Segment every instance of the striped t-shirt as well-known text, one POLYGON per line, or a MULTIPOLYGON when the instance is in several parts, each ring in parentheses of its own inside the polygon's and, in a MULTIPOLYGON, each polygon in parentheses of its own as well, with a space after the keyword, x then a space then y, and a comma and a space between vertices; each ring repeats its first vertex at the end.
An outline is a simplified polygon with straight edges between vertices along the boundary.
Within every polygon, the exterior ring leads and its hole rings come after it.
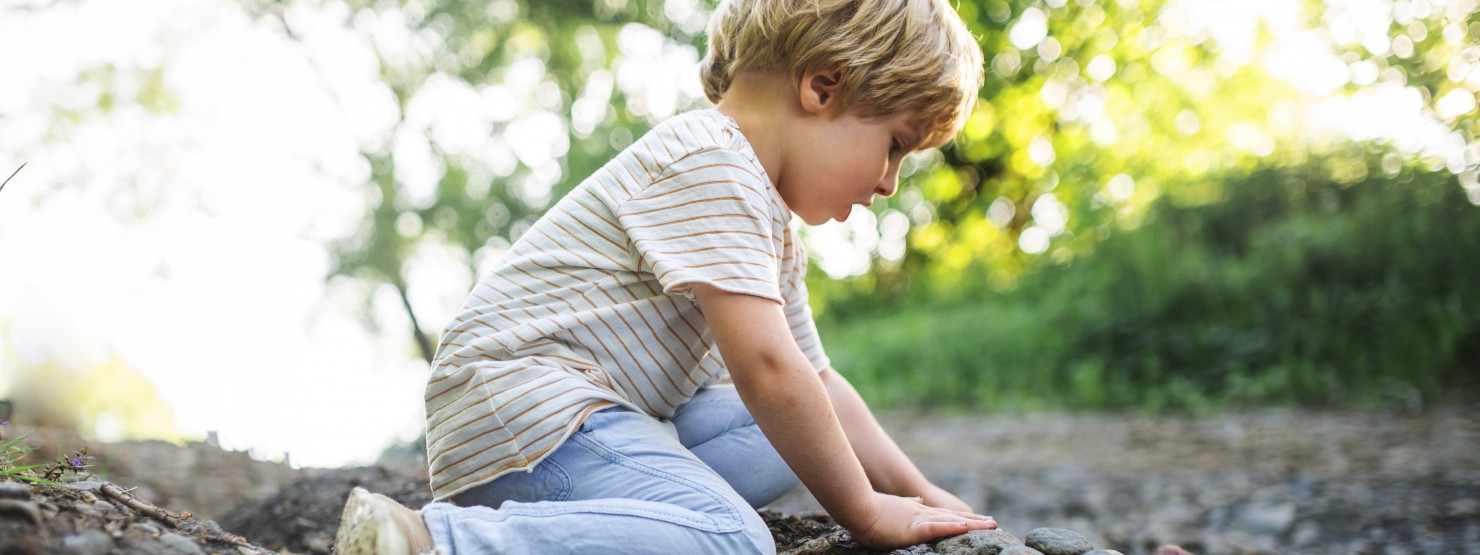
POLYGON ((477 284, 441 338, 426 392, 427 444, 433 494, 440 501, 513 471, 530 469, 567 438, 588 414, 617 404, 658 418, 667 418, 699 389, 728 375, 689 287, 696 282, 781 303, 797 344, 818 372, 829 367, 807 304, 805 251, 790 223, 790 213, 734 121, 713 109, 681 114, 656 127, 575 188, 517 240, 495 269, 477 284))

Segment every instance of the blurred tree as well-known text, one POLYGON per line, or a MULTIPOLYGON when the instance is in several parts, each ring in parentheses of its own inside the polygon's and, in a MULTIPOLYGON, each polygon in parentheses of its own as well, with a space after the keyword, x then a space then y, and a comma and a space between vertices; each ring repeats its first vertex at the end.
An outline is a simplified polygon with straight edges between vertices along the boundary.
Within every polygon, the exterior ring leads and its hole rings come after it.
MULTIPOLYGON (((817 282, 813 296, 833 300, 828 309, 843 312, 893 309, 888 300, 1011 287, 1029 264, 1065 261, 1088 250, 1117 229, 1136 226, 1150 203, 1164 196, 1191 205, 1221 201, 1221 176, 1350 150, 1350 136, 1335 137, 1312 124, 1309 114, 1336 99, 1358 101, 1379 93, 1400 103, 1372 104, 1377 111, 1413 108, 1412 120, 1397 114, 1359 114, 1371 120, 1359 138, 1388 158, 1381 171, 1395 174, 1405 156, 1423 158, 1430 169, 1458 174, 1473 203, 1480 204, 1479 161, 1474 96, 1480 85, 1480 29, 1473 0, 1399 1, 1357 14, 1353 3, 1315 0, 1261 10, 1217 2, 1145 0, 987 0, 959 3, 958 11, 979 35, 988 61, 987 83, 960 140, 920 166, 912 179, 917 187, 876 206, 881 226, 909 224, 908 246, 849 283, 817 282), (1353 29, 1373 28, 1367 37, 1353 29)), ((1368 176, 1359 152, 1345 163, 1327 157, 1330 176, 1348 184, 1368 176)))
POLYGON ((396 121, 368 141, 361 153, 370 169, 371 208, 357 234, 337 246, 333 276, 347 276, 393 285, 407 311, 421 355, 430 362, 434 348, 412 306, 407 270, 418 250, 429 245, 451 246, 470 276, 477 276, 479 261, 499 255, 544 209, 642 133, 651 123, 696 103, 696 92, 677 89, 670 67, 696 64, 698 56, 694 46, 706 17, 702 11, 681 1, 605 0, 594 2, 503 0, 314 1, 250 0, 244 3, 254 16, 278 22, 281 32, 303 43, 294 18, 302 10, 339 14, 342 25, 373 48, 381 79, 395 100, 396 121), (451 95, 471 96, 482 113, 465 113, 463 122, 431 121, 414 115, 451 95), (445 128, 468 122, 483 126, 471 146, 445 128), (426 192, 409 183, 421 166, 430 166, 435 184, 426 192))
MULTIPOLYGON (((896 198, 876 203, 872 219, 851 227, 871 263, 852 281, 813 280, 815 301, 845 313, 911 293, 933 295, 983 287, 1008 289, 1034 260, 1067 261, 1119 228, 1135 226, 1147 206, 1164 195, 1193 205, 1223 198, 1212 175, 1305 158, 1313 147, 1299 121, 1317 99, 1274 71, 1272 22, 1208 2, 1153 0, 963 0, 956 8, 980 39, 988 60, 987 81, 959 142, 912 159, 908 188, 896 198), (1244 43, 1214 37, 1230 29, 1243 32, 1244 43)), ((297 21, 303 12, 330 13, 374 50, 383 85, 395 99, 396 121, 363 141, 372 206, 358 234, 338 246, 334 274, 393 285, 407 309, 422 356, 430 361, 432 345, 412 308, 408 270, 422 252, 450 253, 473 280, 481 263, 499 255, 541 211, 659 119, 704 103, 692 75, 710 2, 693 0, 495 1, 430 0, 242 0, 252 14, 276 22, 287 36, 303 39, 297 21), (475 112, 451 122, 417 114, 460 97, 470 98, 475 112), (467 145, 450 127, 472 125, 479 140, 467 145)), ((1425 0, 1397 1, 1389 12, 1387 48, 1357 47, 1337 31, 1296 30, 1328 37, 1341 71, 1329 81, 1354 93, 1374 82, 1367 70, 1376 66, 1379 79, 1412 84, 1423 94, 1427 113, 1439 115, 1474 159, 1450 156, 1449 170, 1473 180, 1480 153, 1474 145, 1474 92, 1480 83, 1480 57, 1472 0, 1451 0, 1438 9, 1425 0)), ((1344 3, 1310 0, 1303 5, 1308 25, 1330 25, 1344 16, 1344 3)), ((1331 167, 1355 181, 1356 165, 1331 167)))

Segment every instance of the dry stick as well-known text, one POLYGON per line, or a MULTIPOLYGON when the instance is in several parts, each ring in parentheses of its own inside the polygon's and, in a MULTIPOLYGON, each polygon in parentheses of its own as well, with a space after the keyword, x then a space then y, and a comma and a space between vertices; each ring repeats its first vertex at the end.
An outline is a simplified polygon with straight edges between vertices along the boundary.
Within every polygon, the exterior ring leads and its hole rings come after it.
POLYGON ((140 501, 127 492, 110 483, 103 483, 99 489, 102 493, 134 510, 145 514, 168 525, 173 528, 179 528, 181 524, 180 517, 153 505, 140 501))
MULTIPOLYGON (((99 489, 102 493, 132 509, 165 523, 172 528, 181 528, 183 517, 172 513, 156 506, 143 502, 126 491, 110 483, 104 482, 99 489)), ((244 547, 254 547, 241 536, 233 534, 206 531, 203 535, 210 539, 225 542, 244 547)))
POLYGON ((20 167, 12 173, 10 177, 9 177, 2 183, 0 183, 0 190, 3 190, 4 186, 22 169, 25 167, 26 163, 22 163, 20 167))

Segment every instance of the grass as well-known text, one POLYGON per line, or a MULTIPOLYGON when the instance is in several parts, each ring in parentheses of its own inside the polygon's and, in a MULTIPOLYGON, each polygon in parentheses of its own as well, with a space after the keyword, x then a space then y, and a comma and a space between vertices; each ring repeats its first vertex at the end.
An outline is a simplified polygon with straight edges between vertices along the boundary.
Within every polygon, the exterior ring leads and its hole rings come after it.
POLYGON ((1067 264, 1042 264, 1009 293, 993 293, 985 285, 929 298, 898 311, 830 310, 819 326, 835 364, 874 405, 983 410, 1083 409, 1204 412, 1239 406, 1392 407, 1417 408, 1436 403, 1464 403, 1480 398, 1480 251, 1480 208, 1469 204, 1452 175, 1411 171, 1352 184, 1335 183, 1308 168, 1277 168, 1228 180, 1223 201, 1194 207, 1161 201, 1139 228, 1118 232, 1067 264))

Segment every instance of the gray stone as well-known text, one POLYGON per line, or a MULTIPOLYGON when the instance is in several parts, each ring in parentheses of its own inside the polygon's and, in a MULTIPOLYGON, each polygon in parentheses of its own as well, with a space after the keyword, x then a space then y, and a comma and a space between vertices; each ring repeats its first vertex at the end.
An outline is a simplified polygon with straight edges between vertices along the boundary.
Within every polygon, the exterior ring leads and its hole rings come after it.
POLYGON ((100 492, 102 486, 102 482, 96 481, 79 481, 77 482, 66 483, 66 487, 73 489, 90 492, 100 492))
POLYGON ((205 555, 202 549, 193 541, 183 536, 173 533, 165 533, 158 538, 161 543, 168 547, 170 553, 177 553, 183 555, 205 555))
POLYGON ((31 499, 31 488, 28 484, 17 482, 0 482, 0 499, 15 499, 24 501, 31 499))
POLYGON ((145 522, 134 523, 133 527, 141 532, 142 532, 151 536, 157 536, 163 533, 163 530, 159 527, 153 524, 145 522))
POLYGON ((113 539, 106 533, 100 530, 87 530, 80 533, 67 536, 62 539, 62 552, 72 555, 104 555, 110 552, 114 546, 113 539))
POLYGON ((0 499, 0 515, 12 516, 17 516, 25 519, 34 525, 39 527, 43 524, 43 520, 39 506, 35 501, 15 499, 0 499))
POLYGON ((1466 518, 1480 515, 1480 501, 1473 498, 1461 498, 1451 501, 1446 505, 1446 509, 1448 516, 1456 518, 1466 518))
POLYGON ((1315 545, 1320 539, 1320 525, 1313 521, 1303 521, 1296 526, 1292 535, 1291 542, 1294 546, 1308 546, 1315 545))
POLYGON ((940 541, 935 547, 936 551, 942 555, 999 555, 1005 548, 1024 545, 1022 540, 1003 530, 976 530, 940 541))
POLYGON ((927 544, 918 544, 907 548, 896 549, 896 550, 890 552, 890 555, 933 555, 937 554, 927 544))
POLYGON ((74 510, 86 515, 96 517, 100 517, 103 515, 103 511, 93 503, 82 501, 78 501, 73 504, 74 510))
POLYGON ((1011 546, 1001 551, 998 555, 1043 555, 1043 553, 1035 549, 1024 546, 1011 546))
POLYGON ((1121 552, 1116 550, 1102 549, 1097 549, 1092 551, 1086 552, 1081 555, 1125 555, 1121 552))
POLYGON ((1277 503, 1273 504, 1251 503, 1238 508, 1234 511, 1229 527, 1257 535, 1266 536, 1276 536, 1286 533, 1294 523, 1297 509, 1293 503, 1277 503))
POLYGON ((1025 545, 1041 551, 1045 555, 1080 555, 1095 548, 1083 535, 1071 530, 1060 528, 1045 527, 1035 529, 1029 532, 1025 539, 1025 545))

